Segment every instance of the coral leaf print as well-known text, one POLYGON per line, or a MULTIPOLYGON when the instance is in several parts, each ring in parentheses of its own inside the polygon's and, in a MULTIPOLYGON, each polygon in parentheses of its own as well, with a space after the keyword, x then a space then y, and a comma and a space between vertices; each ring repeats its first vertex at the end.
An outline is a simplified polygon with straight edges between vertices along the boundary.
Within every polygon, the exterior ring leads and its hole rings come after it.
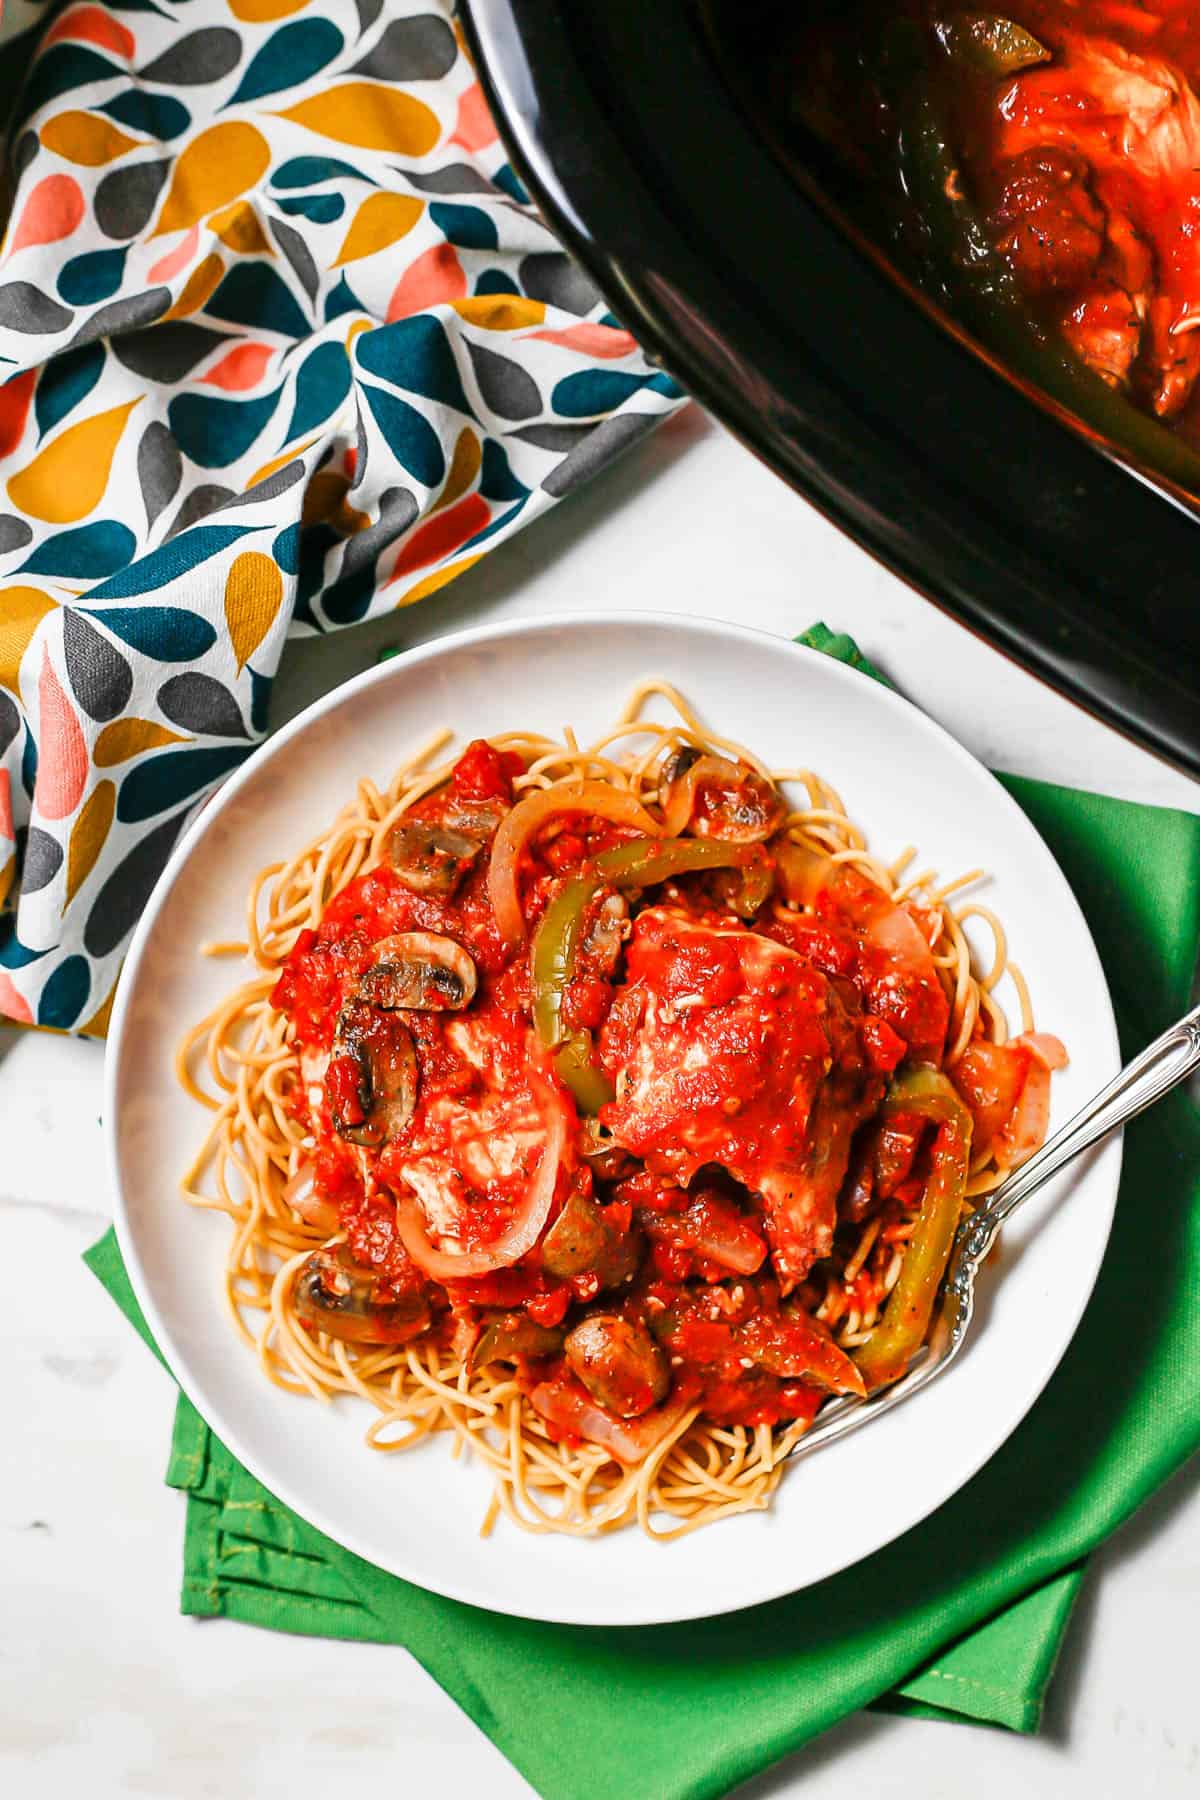
POLYGON ((48 649, 43 647, 41 673, 39 679, 39 737, 42 745, 34 796, 35 807, 46 820, 61 820, 75 811, 87 780, 89 761, 87 746, 76 712, 65 694, 51 663, 48 649))
POLYGON ((195 257, 199 241, 199 234, 197 226, 192 226, 174 249, 167 252, 155 262, 148 272, 147 279, 152 282, 168 282, 184 270, 195 257))
POLYGON ((205 384, 214 386, 231 393, 249 390, 257 386, 276 351, 273 345, 254 343, 240 344, 228 352, 200 378, 205 384))
POLYGON ((386 318, 390 322, 460 298, 466 294, 468 280, 454 247, 447 243, 440 243, 433 246, 414 261, 397 283, 388 304, 386 318))
POLYGON ((135 57, 136 41, 132 33, 100 5, 84 5, 74 7, 52 25, 43 40, 43 47, 48 48, 59 41, 70 40, 87 43, 109 52, 128 61, 135 57))
POLYGON ((35 368, 10 377, 0 388, 0 457, 7 457, 17 448, 24 434, 31 401, 38 376, 35 368))
POLYGON ((47 176, 35 185, 20 214, 11 244, 12 252, 31 246, 51 243, 70 236, 82 221, 86 210, 82 189, 74 178, 66 174, 55 174, 47 176))
POLYGON ((460 96, 456 124, 450 141, 471 152, 482 150, 495 141, 497 133, 481 89, 476 82, 460 96))

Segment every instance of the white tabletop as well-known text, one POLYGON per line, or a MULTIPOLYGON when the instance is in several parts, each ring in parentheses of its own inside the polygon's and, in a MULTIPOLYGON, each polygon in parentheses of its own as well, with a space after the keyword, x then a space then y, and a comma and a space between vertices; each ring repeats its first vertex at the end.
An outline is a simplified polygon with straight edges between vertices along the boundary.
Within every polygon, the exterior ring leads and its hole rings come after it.
MULTIPOLYGON (((92 1799, 279 1800, 338 1792, 528 1797, 528 1786, 404 1651, 283 1636, 177 1614, 183 1499, 161 1485, 175 1390, 78 1259, 111 1214, 101 1155, 101 1046, 0 1029, 0 1203, 5 1249, 0 1432, 5 1449, 0 1512, 0 1790, 18 1800, 92 1799)), ((556 512, 492 554, 453 588, 408 613, 291 650, 278 693, 288 712, 374 659, 383 644, 408 643, 466 624, 545 609, 645 606, 727 617, 791 635, 817 618, 851 633, 905 690, 990 765, 1141 800, 1200 810, 1200 787, 1050 692, 881 570, 693 408, 556 512)), ((1017 1790, 1032 1800, 1191 1799, 1200 1780, 1192 1627, 1200 1604, 1200 1497, 1196 1469, 1179 1476, 1094 1558, 1038 1739, 993 1730, 859 1714, 742 1792, 823 1800, 858 1792, 877 1800, 1007 1800, 1017 1790)))

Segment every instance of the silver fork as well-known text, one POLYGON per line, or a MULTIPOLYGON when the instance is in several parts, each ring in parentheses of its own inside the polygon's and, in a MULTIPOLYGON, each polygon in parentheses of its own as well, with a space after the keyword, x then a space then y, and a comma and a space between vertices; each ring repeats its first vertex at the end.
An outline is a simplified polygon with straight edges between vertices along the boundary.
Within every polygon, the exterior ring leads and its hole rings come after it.
POLYGON ((916 1394, 947 1368, 962 1348, 973 1320, 975 1279, 1004 1222, 1032 1195, 1068 1163, 1133 1118, 1186 1079, 1200 1064, 1200 1005, 1177 1022, 1134 1058, 1035 1154, 1011 1174, 958 1226, 942 1291, 942 1303, 927 1347, 917 1355, 902 1378, 862 1399, 849 1396, 826 1402, 809 1430, 787 1454, 797 1460, 862 1427, 916 1394))

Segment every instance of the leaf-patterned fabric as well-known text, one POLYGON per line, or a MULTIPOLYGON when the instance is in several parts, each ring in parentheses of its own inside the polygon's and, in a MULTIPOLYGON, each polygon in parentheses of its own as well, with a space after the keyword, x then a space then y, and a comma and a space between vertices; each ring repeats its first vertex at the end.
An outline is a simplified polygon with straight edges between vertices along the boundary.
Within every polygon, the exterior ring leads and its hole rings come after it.
POLYGON ((14 200, 0 260, 0 946, 0 1012, 25 1023, 102 1032, 124 947, 159 872, 194 808, 262 737, 271 682, 290 632, 325 632, 427 597, 561 497, 680 402, 677 388, 648 362, 535 214, 506 160, 447 3, 428 0, 83 0, 58 14, 40 43, 10 135, 14 200))

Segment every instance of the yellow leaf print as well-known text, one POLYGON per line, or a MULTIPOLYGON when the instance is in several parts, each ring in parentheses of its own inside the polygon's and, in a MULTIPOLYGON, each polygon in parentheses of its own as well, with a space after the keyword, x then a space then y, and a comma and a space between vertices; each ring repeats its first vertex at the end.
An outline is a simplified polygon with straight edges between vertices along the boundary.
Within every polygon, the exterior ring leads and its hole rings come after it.
POLYGON ((318 440, 314 436, 301 443, 289 446, 285 451, 257 469, 246 483, 243 491, 248 493, 259 483, 267 479, 274 473, 299 457, 318 440))
POLYGON ((183 318, 201 309, 214 292, 224 273, 224 264, 220 256, 214 252, 203 258, 190 275, 179 297, 164 316, 165 320, 183 318))
POLYGON ((63 907, 64 912, 94 867, 109 833, 115 811, 116 787, 114 781, 102 780, 85 803, 70 832, 66 894, 63 907))
POLYGON ((191 740, 152 721, 136 717, 128 717, 113 721, 100 732, 93 749, 93 762, 97 768, 113 767, 151 748, 161 748, 191 740))
POLYGON ((140 141, 129 136, 107 121, 84 111, 69 111, 53 118, 42 127, 39 134, 43 146, 66 160, 78 165, 93 167, 103 165, 140 146, 140 141))
POLYGON ((185 147, 177 160, 169 189, 152 237, 188 228, 213 211, 225 206, 259 182, 270 163, 270 149, 261 132, 244 121, 227 121, 207 129, 185 147))
POLYGON ((542 324, 545 317, 545 303, 516 295, 479 295, 450 301, 452 307, 464 321, 489 330, 507 331, 542 324))
POLYGON ((102 499, 109 479, 112 463, 129 415, 140 402, 140 397, 74 425, 41 450, 27 466, 7 482, 8 495, 17 510, 54 525, 72 523, 88 515, 102 499))
POLYGON ((420 157, 425 155, 437 144, 441 130, 436 116, 429 107, 409 94, 378 83, 361 81, 341 84, 307 98, 277 115, 334 141, 363 149, 420 157))
POLYGON ((90 1019, 82 1027, 76 1028, 85 1036, 96 1038, 105 1038, 108 1032, 117 983, 115 981, 107 997, 90 1019))
POLYGON ((274 559, 261 552, 250 551, 241 553, 234 561, 227 577, 224 600, 225 616, 240 672, 262 642, 278 614, 283 595, 282 575, 274 559))
POLYGON ((396 242, 412 229, 424 209, 424 202, 409 195, 380 192, 370 196, 359 206, 333 265, 337 267, 368 256, 396 242))
POLYGON ((308 0, 228 0, 230 13, 240 21, 251 23, 271 22, 294 14, 308 4, 308 0))
POLYGON ((251 255, 274 254, 252 205, 247 200, 238 200, 212 216, 208 222, 209 228, 222 244, 236 254, 251 255))
POLYGON ((449 471, 441 494, 435 504, 429 509, 431 514, 454 503, 472 486, 481 466, 481 447, 478 437, 468 428, 464 428, 460 433, 456 442, 449 471))
POLYGON ((396 607, 405 607, 431 595, 465 572, 482 559, 483 552, 469 556, 450 566, 436 571, 403 593, 396 603, 396 607))
POLYGON ((19 695, 19 672, 21 663, 40 622, 49 613, 55 610, 57 603, 39 589, 25 586, 13 586, 0 589, 0 685, 19 695))

